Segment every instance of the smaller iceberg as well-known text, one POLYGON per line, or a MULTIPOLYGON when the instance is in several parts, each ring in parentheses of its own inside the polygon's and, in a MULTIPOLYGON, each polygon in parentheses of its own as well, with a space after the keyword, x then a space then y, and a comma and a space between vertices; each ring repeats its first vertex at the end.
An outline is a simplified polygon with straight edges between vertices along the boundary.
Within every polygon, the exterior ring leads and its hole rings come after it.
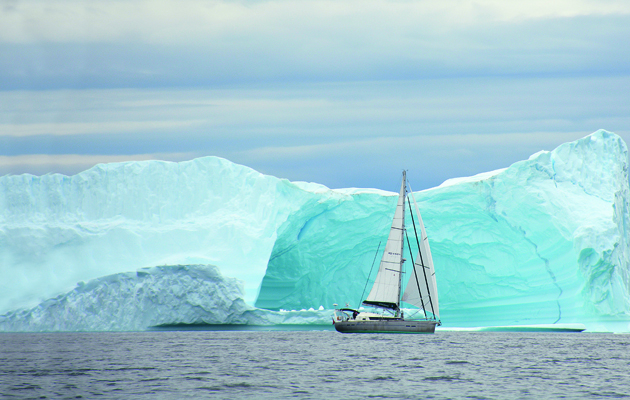
POLYGON ((244 303, 242 282, 236 279, 223 277, 215 265, 178 265, 147 268, 134 272, 121 273, 98 278, 86 283, 81 282, 70 292, 45 301, 32 309, 18 310, 0 316, 0 331, 8 332, 77 331, 137 331, 159 326, 212 325, 216 324, 259 325, 297 324, 317 325, 330 324, 330 312, 322 309, 278 312, 259 309, 244 303))

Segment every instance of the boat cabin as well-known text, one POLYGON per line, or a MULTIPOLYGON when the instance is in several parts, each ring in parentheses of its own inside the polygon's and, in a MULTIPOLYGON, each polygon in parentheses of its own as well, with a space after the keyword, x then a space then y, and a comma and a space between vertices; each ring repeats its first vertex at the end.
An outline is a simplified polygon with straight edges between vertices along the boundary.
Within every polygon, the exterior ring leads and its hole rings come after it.
POLYGON ((367 321, 390 320, 397 320, 402 318, 395 316, 389 316, 372 312, 368 312, 360 311, 354 309, 348 308, 344 308, 340 309, 335 309, 333 320, 333 322, 350 321, 367 321))

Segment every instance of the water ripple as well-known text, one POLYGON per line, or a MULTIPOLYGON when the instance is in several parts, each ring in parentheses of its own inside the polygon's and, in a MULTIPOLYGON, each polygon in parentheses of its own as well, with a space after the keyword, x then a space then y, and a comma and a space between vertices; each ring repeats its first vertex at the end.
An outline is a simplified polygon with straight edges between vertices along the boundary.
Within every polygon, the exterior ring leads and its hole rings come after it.
POLYGON ((446 399, 459 398, 482 399, 525 398, 629 398, 630 335, 463 332, 440 332, 433 335, 345 335, 334 332, 188 331, 184 332, 0 334, 0 398, 14 399, 35 398, 128 398, 141 399, 254 398, 258 400, 284 398, 317 399, 324 397, 351 399, 379 398, 396 399, 446 399))

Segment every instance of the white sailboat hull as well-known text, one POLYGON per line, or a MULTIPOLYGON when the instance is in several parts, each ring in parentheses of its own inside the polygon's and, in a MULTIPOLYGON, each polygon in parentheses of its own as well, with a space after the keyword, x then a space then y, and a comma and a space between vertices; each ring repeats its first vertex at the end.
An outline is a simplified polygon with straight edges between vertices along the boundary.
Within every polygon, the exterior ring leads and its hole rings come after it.
POLYGON ((334 326, 337 331, 343 333, 434 333, 436 325, 440 324, 436 321, 426 320, 415 321, 417 320, 389 319, 382 320, 369 320, 365 321, 355 320, 337 321, 334 326))

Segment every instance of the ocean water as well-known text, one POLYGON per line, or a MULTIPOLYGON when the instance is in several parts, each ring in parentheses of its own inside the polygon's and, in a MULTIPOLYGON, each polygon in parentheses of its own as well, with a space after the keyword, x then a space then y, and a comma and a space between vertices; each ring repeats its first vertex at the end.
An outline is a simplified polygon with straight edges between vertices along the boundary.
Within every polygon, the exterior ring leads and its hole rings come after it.
POLYGON ((247 399, 297 398, 302 399, 439 399, 470 398, 474 399, 607 398, 630 397, 630 335, 566 333, 440 332, 433 335, 343 334, 332 331, 161 331, 126 333, 40 333, 0 334, 0 398, 5 399, 94 399, 184 399, 188 398, 247 399))

